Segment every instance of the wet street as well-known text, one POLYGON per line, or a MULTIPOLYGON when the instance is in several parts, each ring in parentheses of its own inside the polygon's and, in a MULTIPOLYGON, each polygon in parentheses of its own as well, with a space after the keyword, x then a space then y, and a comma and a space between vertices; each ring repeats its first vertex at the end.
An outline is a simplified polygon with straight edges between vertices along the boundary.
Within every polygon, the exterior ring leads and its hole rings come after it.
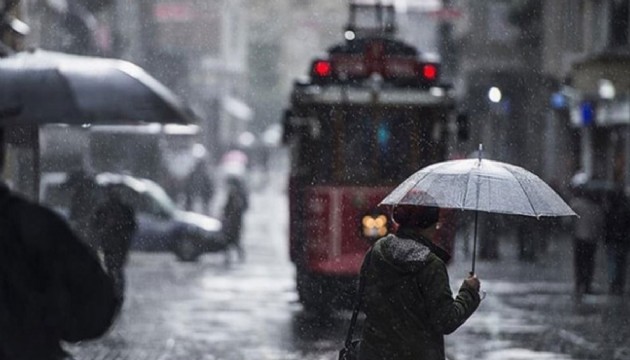
POLYGON ((181 263, 171 254, 132 253, 127 272, 128 283, 126 303, 119 321, 109 335, 103 339, 72 346, 76 359, 161 359, 165 360, 186 359, 244 359, 333 359, 345 331, 349 314, 343 313, 328 319, 320 319, 303 313, 295 292, 293 268, 288 259, 287 240, 288 219, 286 201, 280 181, 253 194, 245 222, 244 242, 246 250, 246 261, 242 264, 234 259, 227 265, 223 254, 206 254, 196 263, 181 263))
MULTIPOLYGON (((243 264, 236 261, 226 264, 223 254, 206 254, 196 263, 181 263, 171 254, 133 253, 127 270, 128 282, 127 301, 117 324, 105 338, 70 347, 77 360, 108 359, 152 360, 203 359, 247 360, 335 359, 346 330, 350 312, 341 312, 327 319, 303 313, 294 288, 294 271, 287 257, 287 204, 281 175, 268 185, 254 192, 246 219, 244 242, 248 256, 243 264)), ((533 264, 516 261, 515 247, 507 239, 502 245, 502 259, 496 262, 479 261, 477 270, 487 295, 476 314, 460 329, 446 338, 447 354, 450 360, 595 359, 617 360, 630 358, 630 308, 622 299, 605 295, 603 257, 599 258, 596 289, 600 294, 585 297, 581 303, 575 303, 572 294, 569 238, 563 236, 550 244, 545 256, 533 264)), ((454 291, 469 269, 470 262, 459 248, 449 269, 454 291)))
MULTIPOLYGON (((593 287, 593 294, 585 295, 579 301, 574 297, 571 239, 568 234, 559 233, 549 237, 546 250, 534 262, 519 261, 516 240, 508 237, 500 237, 500 259, 495 261, 480 261, 476 272, 481 279, 486 296, 476 313, 455 333, 446 337, 446 351, 449 359, 524 360, 543 360, 630 359, 630 308, 627 291, 625 297, 607 295, 606 262, 602 246, 598 249, 593 287)), ((460 243, 453 263, 449 268, 452 288, 456 289, 463 276, 470 270, 470 261, 462 252, 460 243)))

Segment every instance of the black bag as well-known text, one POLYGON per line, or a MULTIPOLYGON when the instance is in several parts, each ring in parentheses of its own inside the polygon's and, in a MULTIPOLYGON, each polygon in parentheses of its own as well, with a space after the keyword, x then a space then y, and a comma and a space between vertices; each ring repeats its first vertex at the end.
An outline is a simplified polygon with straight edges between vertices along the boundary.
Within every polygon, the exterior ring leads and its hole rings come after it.
POLYGON ((365 283, 365 273, 370 261, 372 249, 371 247, 366 254, 360 271, 359 284, 355 300, 352 317, 351 319, 343 349, 340 350, 338 360, 358 360, 359 352, 361 344, 361 340, 352 338, 358 315, 362 302, 365 283))

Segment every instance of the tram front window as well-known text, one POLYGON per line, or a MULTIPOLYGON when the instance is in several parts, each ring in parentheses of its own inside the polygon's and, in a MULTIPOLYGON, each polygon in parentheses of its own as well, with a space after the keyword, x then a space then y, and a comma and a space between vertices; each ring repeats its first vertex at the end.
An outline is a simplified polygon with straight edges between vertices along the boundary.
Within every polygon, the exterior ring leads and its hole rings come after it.
POLYGON ((398 183, 420 168, 432 162, 435 154, 431 150, 433 145, 428 137, 421 135, 433 126, 431 123, 423 123, 422 118, 412 111, 394 108, 370 109, 353 108, 331 111, 329 118, 321 118, 321 136, 302 136, 300 146, 296 149, 299 154, 293 168, 307 181, 312 184, 333 184, 353 186, 392 184, 398 183))
POLYGON ((386 182, 395 182, 409 175, 416 164, 412 159, 417 158, 411 154, 412 149, 411 142, 414 136, 413 121, 401 111, 389 110, 384 110, 374 114, 364 111, 349 113, 343 122, 344 128, 342 145, 343 157, 343 163, 342 182, 357 185, 386 182))
POLYGON ((361 184, 366 182, 369 178, 374 176, 374 168, 373 147, 374 131, 371 119, 363 113, 359 112, 346 117, 344 124, 344 130, 342 147, 343 151, 342 155, 344 167, 341 175, 343 180, 352 184, 361 184))

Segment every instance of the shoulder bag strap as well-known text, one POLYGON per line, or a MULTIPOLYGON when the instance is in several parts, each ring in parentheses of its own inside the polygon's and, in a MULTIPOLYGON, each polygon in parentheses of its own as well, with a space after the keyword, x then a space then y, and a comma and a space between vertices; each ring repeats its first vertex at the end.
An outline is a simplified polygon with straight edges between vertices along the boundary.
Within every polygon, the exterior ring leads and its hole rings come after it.
POLYGON ((345 347, 348 348, 351 346, 352 338, 358 315, 363 299, 363 293, 365 285, 365 274, 371 258, 372 248, 370 248, 366 253, 361 267, 359 279, 359 283, 358 290, 355 297, 354 304, 353 312, 350 323, 345 342, 345 347))

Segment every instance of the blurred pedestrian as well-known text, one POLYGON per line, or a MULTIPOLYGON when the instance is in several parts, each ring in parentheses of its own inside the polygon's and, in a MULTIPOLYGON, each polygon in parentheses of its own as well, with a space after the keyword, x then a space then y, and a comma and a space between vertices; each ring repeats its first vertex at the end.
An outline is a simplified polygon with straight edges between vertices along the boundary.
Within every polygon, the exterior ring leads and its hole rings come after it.
POLYGON ((525 262, 535 262, 539 256, 538 251, 541 247, 544 232, 549 230, 545 225, 542 220, 523 216, 512 217, 511 221, 516 222, 516 232, 518 247, 518 260, 525 262))
POLYGON ((210 207, 211 201, 214 195, 214 185, 212 180, 208 174, 206 164, 202 161, 198 161, 193 170, 189 175, 186 181, 186 210, 199 211, 206 214, 210 211, 210 207))
POLYGON ((598 245, 602 240, 604 233, 604 210, 597 200, 594 192, 586 190, 585 184, 574 184, 572 188, 573 197, 570 202, 570 206, 579 215, 574 220, 573 244, 575 285, 575 292, 579 299, 580 295, 592 293, 592 283, 595 266, 595 259, 598 245))
POLYGON ((472 274, 464 280, 455 299, 452 294, 446 266, 450 256, 431 241, 439 227, 439 209, 434 207, 399 205, 393 210, 393 216, 399 227, 395 235, 391 234, 378 240, 366 257, 364 264, 365 284, 363 297, 365 320, 359 354, 360 360, 407 359, 441 360, 445 359, 444 335, 452 333, 466 321, 477 308, 480 302, 479 290, 481 282, 472 274))
POLYGON ((124 268, 126 264, 131 244, 133 234, 137 227, 134 209, 123 201, 120 194, 112 186, 106 189, 106 198, 103 203, 98 206, 92 217, 92 226, 95 230, 95 236, 102 249, 104 263, 107 270, 114 280, 118 297, 122 301, 124 297, 125 283, 124 268))
POLYGON ((236 250, 239 260, 244 262, 245 256, 245 252, 241 243, 241 237, 243 222, 243 216, 249 205, 248 192, 242 179, 231 175, 227 180, 227 199, 223 211, 223 231, 226 242, 226 251, 225 249, 226 262, 230 262, 230 249, 236 250))
POLYGON ((13 0, 15 1, 3 1, 4 7, 0 13, 0 58, 8 56, 25 49, 25 38, 31 31, 30 26, 16 17, 11 15, 13 11, 10 9, 17 7, 19 1, 13 0))
POLYGON ((249 156, 244 151, 233 148, 223 154, 220 161, 220 165, 222 172, 226 174, 231 177, 242 177, 247 176, 248 170, 250 166, 249 156))
POLYGON ((622 187, 619 186, 608 193, 608 197, 605 221, 605 245, 607 254, 608 268, 609 293, 613 295, 622 295, 626 279, 627 259, 630 248, 630 202, 622 187))
MULTIPOLYGON (((54 360, 66 358, 67 354, 61 343, 94 339, 104 334, 111 327, 120 306, 114 294, 113 282, 103 269, 96 254, 75 235, 69 226, 58 214, 47 208, 16 195, 0 182, 0 359, 15 360, 54 360)), ((0 135, 0 173, 4 157, 0 135)))
POLYGON ((96 182, 92 176, 88 174, 85 170, 80 169, 70 173, 67 181, 65 185, 70 189, 71 193, 69 212, 69 217, 70 223, 77 234, 83 241, 94 249, 98 249, 98 245, 92 235, 90 225, 90 218, 97 200, 96 191, 97 193, 97 186, 96 182))

